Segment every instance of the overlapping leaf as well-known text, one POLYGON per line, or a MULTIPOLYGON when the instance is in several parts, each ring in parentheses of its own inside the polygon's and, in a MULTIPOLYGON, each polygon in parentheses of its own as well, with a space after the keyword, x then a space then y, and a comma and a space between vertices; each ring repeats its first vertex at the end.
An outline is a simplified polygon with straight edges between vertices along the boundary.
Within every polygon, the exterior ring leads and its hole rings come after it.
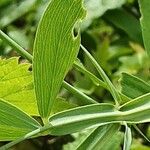
POLYGON ((33 66, 34 76, 35 88, 38 106, 39 112, 43 118, 47 118, 51 112, 54 101, 55 100, 61 86, 63 80, 66 74, 72 65, 78 53, 79 48, 80 44, 80 35, 74 36, 73 31, 76 23, 80 20, 85 16, 85 11, 82 6, 82 0, 70 0, 64 1, 56 0, 52 0, 46 10, 39 25, 36 36, 34 46, 34 55, 33 66))

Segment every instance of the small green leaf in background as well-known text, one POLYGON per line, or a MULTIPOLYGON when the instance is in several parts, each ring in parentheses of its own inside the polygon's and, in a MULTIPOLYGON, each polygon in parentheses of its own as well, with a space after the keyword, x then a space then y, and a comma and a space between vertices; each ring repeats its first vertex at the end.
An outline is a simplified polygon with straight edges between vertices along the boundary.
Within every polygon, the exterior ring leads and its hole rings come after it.
POLYGON ((149 22, 150 16, 150 7, 149 7, 150 5, 150 1, 148 0, 139 0, 140 9, 141 13, 141 25, 142 29, 143 37, 145 48, 146 49, 149 56, 150 56, 150 20, 149 22))
POLYGON ((46 118, 50 115, 53 105, 58 93, 61 86, 62 82, 66 75, 76 58, 79 50, 80 44, 80 37, 79 33, 75 37, 73 32, 76 23, 82 19, 85 15, 85 11, 82 6, 82 0, 70 0, 64 1, 56 0, 52 0, 46 10, 38 27, 34 45, 34 52, 33 67, 34 75, 35 89, 37 100, 38 107, 41 117, 46 118))
POLYGON ((134 16, 130 13, 129 13, 123 9, 114 9, 116 10, 112 10, 108 11, 105 15, 104 13, 104 18, 109 22, 110 22, 117 27, 121 29, 127 33, 131 39, 135 41, 141 43, 139 44, 143 44, 142 35, 140 24, 139 20, 134 16))
POLYGON ((150 85, 141 79, 135 76, 125 73, 122 74, 121 85, 121 89, 122 87, 121 91, 122 93, 131 98, 135 98, 140 96, 142 95, 150 92, 150 85))
POLYGON ((7 103, 2 99, 0 97, 0 141, 7 141, 16 139, 21 137, 30 132, 39 128, 40 126, 40 124, 32 118, 23 112, 19 109, 14 106, 7 103))

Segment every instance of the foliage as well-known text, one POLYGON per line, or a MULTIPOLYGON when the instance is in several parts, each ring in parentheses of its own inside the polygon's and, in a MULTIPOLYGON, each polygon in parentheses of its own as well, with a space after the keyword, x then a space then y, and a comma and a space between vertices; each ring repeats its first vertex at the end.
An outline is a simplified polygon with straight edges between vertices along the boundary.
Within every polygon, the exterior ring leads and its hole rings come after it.
POLYGON ((149 58, 144 49, 144 45, 149 55, 149 32, 150 26, 148 21, 149 13, 149 6, 147 0, 133 1, 117 0, 113 1, 107 0, 84 0, 69 0, 65 1, 55 0, 38 0, 17 1, 3 0, 0 3, 0 50, 1 48, 0 68, 0 141, 11 141, 6 145, 1 142, 0 150, 8 149, 14 146, 14 149, 23 149, 22 141, 32 141, 29 145, 29 148, 37 149, 32 144, 33 141, 38 148, 43 149, 50 147, 53 149, 97 150, 101 149, 108 150, 113 148, 117 150, 123 148, 124 150, 135 149, 149 149, 149 141, 150 103, 150 94, 149 69, 150 63, 149 58), (19 57, 12 50, 14 50, 23 57, 19 57), (142 17, 140 27, 140 12, 142 17), (69 139, 67 139, 67 134, 69 134, 69 139), (42 11, 44 13, 41 17, 42 11), (120 82, 117 81, 121 78, 120 82), (140 7, 139 11, 138 3, 140 7))

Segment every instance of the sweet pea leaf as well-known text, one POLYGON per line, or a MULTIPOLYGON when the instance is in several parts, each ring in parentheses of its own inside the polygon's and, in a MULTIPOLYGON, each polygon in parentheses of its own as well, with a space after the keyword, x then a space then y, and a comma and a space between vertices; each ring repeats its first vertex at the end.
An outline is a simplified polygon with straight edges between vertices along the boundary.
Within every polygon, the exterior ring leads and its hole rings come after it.
POLYGON ((64 78, 75 60, 77 56, 80 45, 80 36, 78 32, 76 36, 73 33, 76 23, 80 21, 85 15, 85 11, 82 6, 82 0, 70 0, 64 1, 56 0, 52 0, 48 6, 40 22, 38 27, 34 44, 33 72, 34 74, 35 90, 39 112, 42 118, 47 118, 50 114, 52 110, 53 105, 58 93, 64 78))
POLYGON ((40 126, 40 124, 32 118, 19 109, 14 106, 10 104, 5 102, 4 100, 0 98, 0 141, 4 141, 13 140, 17 138, 21 137, 30 132, 39 128, 40 126))

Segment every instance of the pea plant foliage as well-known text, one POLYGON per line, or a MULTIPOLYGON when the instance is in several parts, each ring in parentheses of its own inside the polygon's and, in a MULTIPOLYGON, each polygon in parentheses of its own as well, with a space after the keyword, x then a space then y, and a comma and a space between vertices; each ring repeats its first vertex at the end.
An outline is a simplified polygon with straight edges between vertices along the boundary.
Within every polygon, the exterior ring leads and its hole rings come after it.
MULTIPOLYGON (((5 150, 24 140, 40 136, 49 135, 61 136, 64 135, 82 131, 90 128, 89 133, 74 149, 79 150, 89 150, 108 149, 109 144, 115 135, 119 133, 122 126, 124 127, 124 150, 129 150, 132 142, 131 126, 132 126, 138 129, 137 124, 150 122, 150 85, 142 80, 132 75, 124 73, 121 80, 121 91, 118 91, 98 63, 83 45, 81 45, 80 29, 79 25, 86 16, 86 10, 83 6, 82 0, 52 0, 47 7, 39 23, 36 34, 33 49, 33 56, 28 53, 19 45, 9 37, 2 31, 0 31, 0 38, 14 48, 19 53, 29 61, 29 63, 18 63, 18 57, 14 57, 7 59, 0 59, 0 141, 10 141, 9 143, 1 147, 0 150, 5 150), (114 100, 114 103, 99 103, 95 100, 74 87, 65 81, 64 80, 68 72, 73 66, 81 72, 87 75, 96 86, 101 86, 110 92, 114 100), (91 63, 96 69, 101 79, 89 71, 77 60, 79 49, 86 55, 91 63), (61 87, 65 88, 76 97, 77 97, 78 101, 82 101, 82 106, 67 101, 59 95, 61 87), (32 71, 28 70, 32 67, 32 71)), ((150 55, 149 48, 150 50, 148 32, 150 29, 150 25, 148 19, 150 15, 146 10, 150 6, 146 0, 139 1, 142 17, 141 22, 146 50, 150 55)))

